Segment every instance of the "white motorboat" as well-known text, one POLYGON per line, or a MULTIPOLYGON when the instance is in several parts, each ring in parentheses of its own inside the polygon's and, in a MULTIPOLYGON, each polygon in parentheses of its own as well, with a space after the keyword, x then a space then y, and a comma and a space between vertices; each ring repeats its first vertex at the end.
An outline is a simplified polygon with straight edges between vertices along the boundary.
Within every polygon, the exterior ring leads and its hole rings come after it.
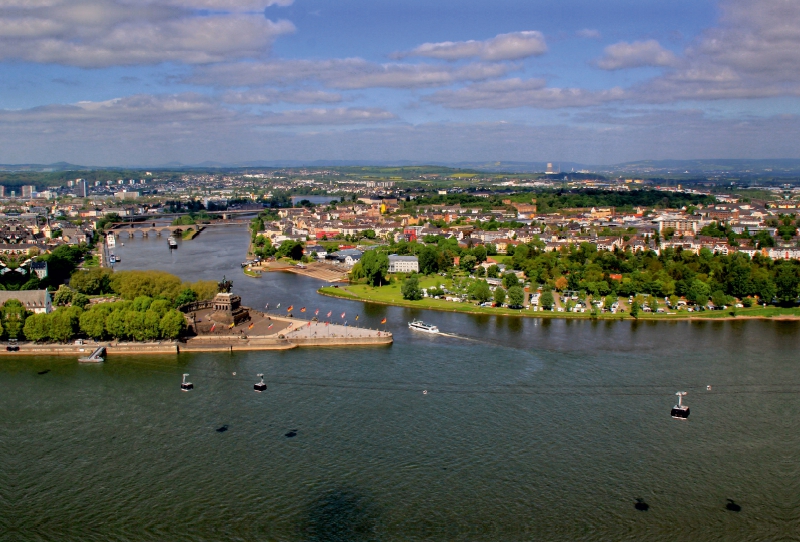
POLYGON ((408 323, 409 328, 413 330, 429 333, 439 333, 438 327, 425 323, 420 320, 415 320, 408 323))

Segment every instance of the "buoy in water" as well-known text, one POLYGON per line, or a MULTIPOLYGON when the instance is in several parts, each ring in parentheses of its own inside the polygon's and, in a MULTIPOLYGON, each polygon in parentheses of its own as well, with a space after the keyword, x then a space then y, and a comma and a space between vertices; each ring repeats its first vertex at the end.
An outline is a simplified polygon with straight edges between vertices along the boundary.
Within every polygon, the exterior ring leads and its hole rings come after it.
POLYGON ((267 387, 266 383, 265 383, 263 378, 263 374, 260 373, 256 375, 260 378, 260 382, 254 384, 254 390, 257 392, 261 392, 266 391, 267 387))
POLYGON ((428 391, 427 390, 423 390, 423 394, 428 394, 428 391))
POLYGON ((181 384, 181 391, 188 391, 193 390, 193 385, 191 382, 187 382, 185 378, 189 376, 189 374, 183 374, 183 380, 181 384))

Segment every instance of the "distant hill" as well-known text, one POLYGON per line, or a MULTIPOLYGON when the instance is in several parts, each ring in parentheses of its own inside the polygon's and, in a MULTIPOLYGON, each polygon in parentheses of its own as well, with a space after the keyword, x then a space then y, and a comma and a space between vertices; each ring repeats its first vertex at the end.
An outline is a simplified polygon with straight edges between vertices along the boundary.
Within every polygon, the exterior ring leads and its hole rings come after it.
MULTIPOLYGON (((26 183, 39 175, 45 184, 55 184, 66 177, 74 178, 68 172, 114 172, 120 176, 135 175, 142 170, 169 172, 216 170, 233 170, 245 168, 385 168, 430 168, 432 173, 444 172, 447 168, 479 172, 522 174, 544 173, 547 162, 495 161, 473 161, 451 162, 399 160, 390 161, 368 160, 256 160, 230 163, 213 161, 191 164, 172 162, 159 165, 106 167, 87 166, 61 162, 50 164, 0 164, 0 183, 26 183)), ((564 173, 585 171, 607 175, 679 178, 685 177, 710 178, 783 178, 800 177, 800 159, 711 159, 707 160, 642 160, 609 165, 594 165, 571 162, 552 161, 555 170, 564 173)))

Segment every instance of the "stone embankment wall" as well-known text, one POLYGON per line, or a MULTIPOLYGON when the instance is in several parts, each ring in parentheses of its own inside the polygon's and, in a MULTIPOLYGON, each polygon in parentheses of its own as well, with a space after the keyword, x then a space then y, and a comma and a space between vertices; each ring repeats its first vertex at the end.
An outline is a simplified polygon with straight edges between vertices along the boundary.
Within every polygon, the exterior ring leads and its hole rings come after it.
POLYGON ((80 357, 89 355, 100 346, 104 346, 108 354, 177 354, 179 350, 178 342, 163 342, 161 343, 106 343, 75 345, 20 343, 18 352, 9 352, 4 347, 0 349, 0 355, 20 356, 25 355, 75 356, 80 357))
POLYGON ((343 346, 376 345, 388 345, 392 344, 393 340, 392 336, 387 334, 389 336, 373 337, 325 337, 303 338, 290 338, 291 343, 301 347, 326 346, 343 346))

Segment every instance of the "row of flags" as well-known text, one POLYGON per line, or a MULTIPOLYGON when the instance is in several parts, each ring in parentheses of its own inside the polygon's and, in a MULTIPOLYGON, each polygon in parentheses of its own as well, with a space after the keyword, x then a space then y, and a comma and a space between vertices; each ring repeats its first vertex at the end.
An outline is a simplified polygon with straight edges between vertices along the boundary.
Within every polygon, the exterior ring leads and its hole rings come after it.
MULTIPOLYGON (((285 309, 288 314, 295 308, 291 305, 285 309)), ((306 307, 301 307, 300 310, 301 313, 305 313, 307 309, 306 307)), ((381 324, 385 324, 387 322, 387 318, 384 317, 381 321, 381 324)), ((319 309, 315 309, 314 313, 315 317, 319 315, 319 309)), ((346 314, 344 311, 340 316, 341 320, 345 318, 346 314)), ((325 317, 330 318, 332 314, 332 311, 329 311, 325 317)), ((281 307, 281 303, 277 303, 276 310, 281 307)), ((269 303, 267 303, 265 307, 266 310, 269 310, 269 303)), ((355 320, 358 321, 359 319, 359 315, 356 315, 355 320)))

